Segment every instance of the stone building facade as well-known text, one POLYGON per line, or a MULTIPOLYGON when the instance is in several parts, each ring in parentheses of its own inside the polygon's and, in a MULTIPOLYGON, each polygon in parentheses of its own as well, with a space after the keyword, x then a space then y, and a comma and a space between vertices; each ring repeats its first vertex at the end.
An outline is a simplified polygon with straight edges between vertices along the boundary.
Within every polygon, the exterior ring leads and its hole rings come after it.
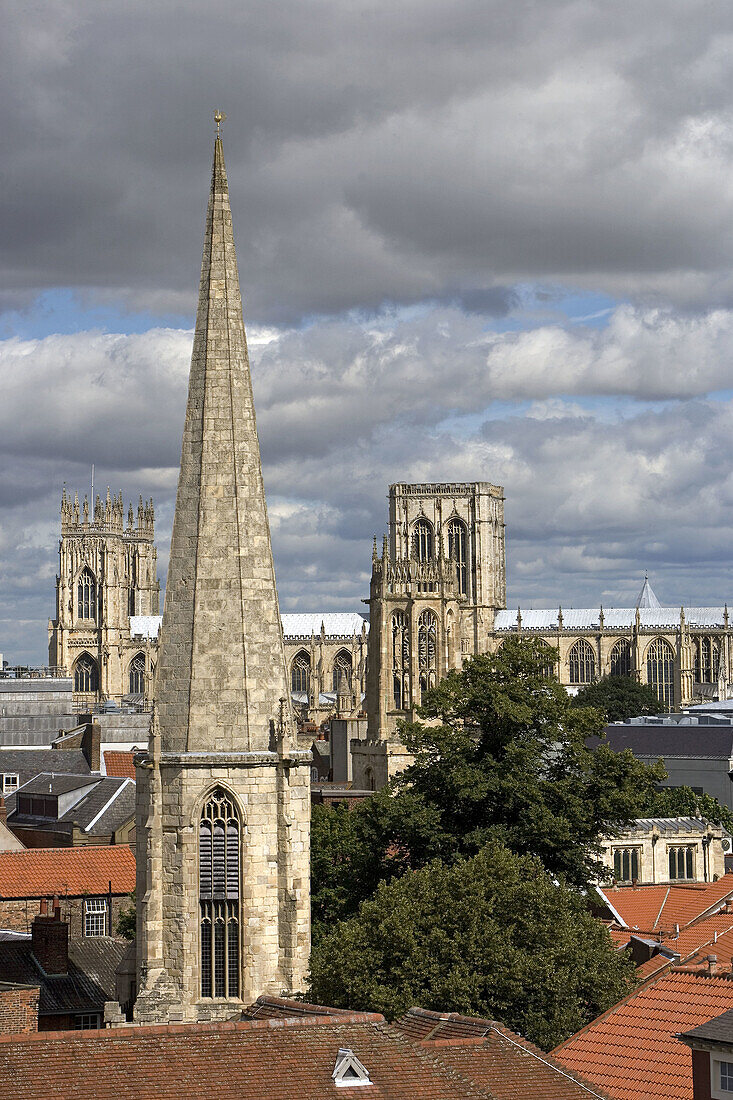
POLYGON ((56 617, 49 621, 49 664, 73 677, 76 709, 107 700, 121 702, 125 695, 148 701, 151 697, 154 666, 154 644, 141 628, 147 617, 159 615, 159 583, 157 575, 157 552, 154 540, 154 509, 152 500, 139 503, 136 516, 129 504, 126 524, 122 494, 111 498, 109 488, 104 502, 97 496, 91 517, 86 496, 80 506, 78 494, 72 500, 64 490, 61 503, 61 539, 59 545, 59 572, 56 579, 56 617))
POLYGON ((160 635, 155 707, 148 752, 138 758, 137 849, 137 998, 133 1015, 137 1023, 231 1018, 262 993, 290 993, 304 988, 310 943, 309 869, 310 753, 298 750, 291 709, 263 483, 222 143, 217 135, 205 234, 201 279, 163 620, 160 635))
POLYGON ((613 837, 602 840, 602 860, 616 883, 645 885, 656 884, 712 882, 725 875, 725 857, 730 848, 731 839, 720 827, 696 818, 677 817, 638 819, 625 831, 613 837))
POLYGON ((343 709, 343 700, 339 706, 339 693, 346 698, 347 714, 355 714, 361 711, 366 692, 367 653, 369 621, 359 613, 339 613, 305 614, 282 614, 285 650, 292 702, 297 715, 302 720, 318 723, 343 709))

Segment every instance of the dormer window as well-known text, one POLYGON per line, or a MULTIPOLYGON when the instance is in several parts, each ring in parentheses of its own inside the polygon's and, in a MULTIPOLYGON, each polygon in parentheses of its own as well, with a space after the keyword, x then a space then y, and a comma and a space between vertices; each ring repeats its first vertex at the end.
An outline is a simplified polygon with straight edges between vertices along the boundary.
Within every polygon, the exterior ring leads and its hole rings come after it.
POLYGON ((335 1087, 344 1087, 367 1086, 372 1084, 369 1073, 365 1067, 350 1048, 339 1048, 332 1076, 335 1087))

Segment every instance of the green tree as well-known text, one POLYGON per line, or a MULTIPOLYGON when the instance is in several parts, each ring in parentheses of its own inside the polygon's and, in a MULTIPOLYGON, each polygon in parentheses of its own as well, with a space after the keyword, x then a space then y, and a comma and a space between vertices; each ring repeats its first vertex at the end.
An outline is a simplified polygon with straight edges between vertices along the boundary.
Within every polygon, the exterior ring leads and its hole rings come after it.
POLYGON ((673 788, 662 788, 652 792, 647 802, 641 806, 639 816, 648 817, 674 817, 683 816, 703 819, 707 822, 721 825, 733 836, 733 814, 730 809, 711 796, 704 793, 698 794, 688 786, 673 788))
POLYGON ((136 935, 136 893, 134 889, 130 895, 130 904, 120 910, 115 930, 116 934, 129 940, 135 939, 136 935))
POLYGON ((458 859, 450 868, 437 862, 378 887, 373 898, 362 903, 357 915, 336 925, 315 947, 311 957, 311 995, 318 1003, 379 1011, 392 1020, 414 1005, 437 1010, 449 1010, 498 1019, 548 1050, 617 1001, 634 985, 634 968, 629 958, 615 949, 605 928, 591 916, 578 892, 556 884, 533 856, 516 856, 503 847, 491 845, 469 860, 458 859))
POLYGON ((628 676, 607 676, 594 683, 583 686, 571 700, 571 706, 576 707, 592 706, 602 712, 607 722, 620 722, 639 715, 658 714, 663 708, 655 692, 647 685, 642 684, 628 676))

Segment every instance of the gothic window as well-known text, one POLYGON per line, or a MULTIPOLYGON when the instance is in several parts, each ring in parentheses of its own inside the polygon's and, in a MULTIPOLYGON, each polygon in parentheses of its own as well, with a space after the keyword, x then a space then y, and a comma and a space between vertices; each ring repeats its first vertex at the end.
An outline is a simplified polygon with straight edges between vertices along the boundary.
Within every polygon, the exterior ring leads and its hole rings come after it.
POLYGON ((350 654, 342 650, 337 655, 334 662, 332 678, 333 691, 338 692, 342 675, 343 675, 346 688, 350 690, 351 686, 352 668, 352 660, 350 654))
POLYGON ((199 882, 201 970, 201 996, 207 998, 235 998, 239 996, 240 946, 240 820, 232 799, 223 789, 217 787, 203 808, 199 824, 199 882))
POLYGON ((552 679, 556 678, 556 664, 554 656, 550 653, 550 647, 546 642, 542 641, 540 643, 544 649, 548 650, 547 657, 547 663, 542 666, 540 673, 542 676, 548 679, 552 679))
POLYGON ((97 621, 96 590, 96 582, 91 570, 85 568, 79 576, 77 588, 77 618, 97 621))
POLYGON ((307 695, 310 690, 310 659, 307 653, 301 651, 295 657, 291 666, 291 691, 294 693, 303 693, 307 695))
POLYGON ((132 659, 129 669, 129 693, 132 695, 144 695, 145 691, 145 657, 143 653, 139 653, 132 659))
POLYGON ((458 592, 462 595, 467 595, 468 589, 467 562, 467 533, 465 524, 460 519, 452 519, 448 526, 448 549, 449 557, 455 562, 458 584, 458 592))
POLYGON ((412 534, 412 557, 421 562, 427 561, 433 559, 433 531, 432 526, 427 519, 421 518, 415 523, 412 534))
POLYGON ((614 859, 614 878, 617 882, 624 883, 628 883, 639 879, 639 848, 616 848, 613 853, 614 859))
POLYGON ((709 684, 717 681, 719 660, 719 647, 716 641, 709 637, 701 637, 696 640, 695 649, 694 676, 695 682, 709 684))
POLYGON ((425 610, 419 615, 418 626, 418 659, 421 700, 426 691, 435 686, 437 673, 437 618, 434 612, 430 610, 425 610))
POLYGON ((647 683, 655 691, 660 702, 671 710, 674 702, 674 652, 669 643, 663 638, 657 638, 650 645, 647 651, 647 683))
POLYGON ((581 639, 572 646, 569 655, 569 682, 573 685, 578 685, 590 683, 595 679, 595 655, 589 643, 585 639, 581 639))
POLYGON ((396 611, 392 617, 392 659, 394 707, 398 710, 408 709, 410 696, 409 685, 410 653, 410 641, 406 614, 402 611, 396 611))
POLYGON ((89 694, 98 692, 99 688, 99 680, 98 667, 96 662, 90 655, 85 653, 80 656, 77 661, 74 668, 74 691, 78 693, 89 694))
POLYGON ((670 880, 692 880, 694 877, 694 846, 680 846, 678 847, 670 847, 668 852, 669 870, 669 876, 670 880))
POLYGON ((631 642, 627 639, 621 639, 615 643, 611 651, 610 658, 610 676, 632 676, 632 661, 631 642))

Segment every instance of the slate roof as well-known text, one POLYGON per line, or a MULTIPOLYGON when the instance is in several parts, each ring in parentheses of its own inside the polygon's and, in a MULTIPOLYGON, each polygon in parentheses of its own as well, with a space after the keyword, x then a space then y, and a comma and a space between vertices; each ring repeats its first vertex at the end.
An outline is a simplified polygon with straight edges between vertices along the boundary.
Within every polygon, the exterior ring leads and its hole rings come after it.
POLYGON ((84 782, 94 781, 94 785, 90 791, 58 818, 52 820, 71 829, 75 825, 92 836, 110 836, 133 816, 135 811, 135 781, 128 778, 93 776, 81 777, 41 774, 6 798, 7 814, 12 817, 11 825, 31 827, 47 827, 47 821, 34 816, 17 813, 17 793, 41 793, 62 794, 82 786, 84 782))
POLYGON ((134 752, 111 750, 105 750, 103 754, 104 758, 105 768, 107 776, 135 779, 134 752))
POLYGON ((127 946, 125 942, 107 937, 84 937, 69 939, 69 962, 67 975, 47 976, 35 961, 29 940, 22 942, 0 942, 0 977, 3 981, 40 986, 39 1015, 103 1012, 105 1001, 115 999, 115 971, 127 946))
POLYGON ((611 910, 620 918, 619 922, 630 929, 648 932, 660 930, 673 931, 676 923, 682 928, 697 920, 710 911, 714 912, 721 907, 726 900, 733 898, 733 874, 728 873, 715 882, 705 884, 624 886, 613 889, 608 887, 597 887, 597 892, 606 902, 611 910))
MULTIPOLYGON (((624 723, 606 726, 605 743, 613 750, 619 752, 629 748, 636 756, 665 757, 707 758, 729 760, 733 755, 733 726, 701 726, 691 729, 689 725, 632 725, 624 723)), ((598 743, 598 739, 589 739, 589 743, 593 748, 598 743)))
POLYGON ((26 749, 0 748, 0 773, 17 773, 19 777, 19 785, 23 785, 40 773, 87 775, 91 774, 89 763, 81 749, 56 750, 52 749, 26 749))
POLYGON ((733 1044, 733 1008, 697 1027, 683 1033, 680 1037, 684 1040, 695 1039, 707 1042, 719 1042, 727 1044, 733 1044))
POLYGON ((77 896, 85 894, 106 895, 111 880, 113 895, 127 895, 135 888, 135 857, 129 845, 91 845, 70 848, 30 849, 0 852, 0 898, 33 898, 48 897, 55 894, 77 896))
POLYGON ((678 1033, 685 1032, 726 1011, 733 1009, 733 978, 675 968, 657 980, 643 986, 557 1048, 551 1053, 555 1061, 605 1090, 615 1100, 692 1100, 692 1066, 689 1051, 675 1038, 678 1033))

